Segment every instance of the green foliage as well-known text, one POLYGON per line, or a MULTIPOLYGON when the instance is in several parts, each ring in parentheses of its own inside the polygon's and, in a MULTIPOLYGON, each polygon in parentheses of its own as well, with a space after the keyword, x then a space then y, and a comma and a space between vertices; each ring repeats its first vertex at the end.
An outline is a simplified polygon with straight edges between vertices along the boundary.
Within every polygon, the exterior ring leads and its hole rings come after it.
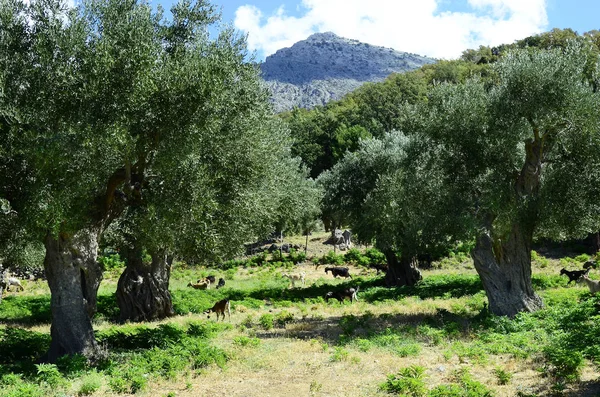
POLYGON ((92 394, 99 390, 103 384, 103 380, 101 375, 97 371, 92 371, 81 378, 81 384, 77 393, 78 396, 87 396, 92 394))
POLYGON ((263 329, 268 330, 272 329, 274 326, 274 317, 273 315, 269 313, 265 313, 258 319, 259 324, 263 329))
POLYGON ((344 264, 344 255, 340 254, 337 254, 333 251, 329 251, 327 254, 320 258, 319 263, 319 264, 324 265, 328 265, 339 266, 344 264))
POLYGON ((512 374, 503 369, 498 367, 494 369, 494 373, 498 381, 498 384, 503 385, 505 385, 509 383, 512 378, 512 374))
POLYGON ((58 387, 64 384, 65 380, 55 364, 36 364, 38 381, 43 385, 47 385, 52 388, 58 387))
POLYGON ((423 397, 427 395, 427 390, 425 382, 424 367, 416 365, 400 369, 401 370, 396 374, 388 375, 386 382, 379 387, 384 391, 408 397, 423 397))
POLYGON ((233 340, 234 345, 245 346, 256 347, 260 345, 260 339, 254 337, 241 336, 237 337, 236 336, 233 340))
POLYGON ((331 361, 334 362, 347 361, 347 360, 349 356, 349 352, 342 347, 336 346, 330 358, 331 361))
POLYGON ((110 254, 112 255, 104 256, 102 255, 98 257, 98 261, 101 265, 103 271, 107 271, 120 270, 125 267, 125 262, 121 260, 119 254, 110 254))
POLYGON ((285 310, 283 310, 276 315, 274 319, 275 323, 280 327, 285 327, 286 324, 293 321, 294 319, 294 315, 285 310))

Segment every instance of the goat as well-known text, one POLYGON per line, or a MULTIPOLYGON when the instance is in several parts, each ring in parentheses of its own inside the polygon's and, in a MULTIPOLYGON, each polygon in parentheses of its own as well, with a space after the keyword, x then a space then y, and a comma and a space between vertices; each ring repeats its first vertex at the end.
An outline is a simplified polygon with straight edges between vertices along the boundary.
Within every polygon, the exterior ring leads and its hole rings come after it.
POLYGON ((199 282, 200 283, 195 283, 189 282, 187 286, 192 288, 197 289, 203 290, 208 289, 209 283, 199 282))
POLYGON ((210 275, 205 278, 205 279, 209 281, 210 281, 211 284, 214 284, 216 281, 216 279, 214 275, 210 275))
POLYGON ((282 277, 288 278, 291 282, 292 283, 292 287, 295 287, 295 283, 298 281, 302 283, 302 287, 303 285, 304 287, 305 283, 306 272, 302 272, 298 274, 290 274, 284 273, 283 272, 282 277))
POLYGON ((327 275, 330 270, 331 272, 334 277, 334 278, 341 277, 348 278, 348 277, 352 279, 352 277, 349 273, 349 269, 346 267, 327 267, 325 268, 325 272, 327 275))
POLYGON ((373 269, 376 269, 378 275, 379 274, 381 273, 379 272, 383 272, 387 273, 388 269, 387 265, 375 264, 369 266, 373 269))
POLYGON ((360 287, 358 285, 357 288, 347 288, 347 289, 334 292, 330 291, 326 293, 325 298, 326 302, 329 302, 329 299, 333 298, 338 300, 342 304, 347 297, 351 300, 351 304, 354 300, 358 301, 357 293, 358 293, 360 287))
MULTIPOLYGON (((209 277, 204 277, 206 278, 198 279, 196 283, 197 284, 205 284, 207 285, 206 289, 210 289, 211 281, 209 277)), ((204 289, 203 287, 202 289, 204 289)))
POLYGON ((585 270, 581 270, 569 271, 563 268, 560 272, 560 275, 567 275, 569 279, 568 283, 567 281, 567 286, 571 282, 578 281, 583 275, 587 275, 590 270, 589 268, 585 270))
POLYGON ((583 265, 583 269, 587 269, 594 268, 594 270, 597 266, 597 262, 594 260, 587 260, 583 265))
POLYGON ((577 281, 578 283, 585 282, 590 290, 590 294, 594 295, 598 292, 600 292, 600 281, 592 280, 588 277, 587 273, 581 276, 577 281))
POLYGON ((210 313, 212 312, 216 313, 217 318, 217 322, 219 319, 219 314, 222 314, 223 318, 223 322, 225 318, 225 311, 227 311, 229 320, 230 320, 230 303, 229 299, 224 299, 215 303, 213 307, 205 311, 204 314, 207 314, 207 318, 210 318, 210 313))
POLYGON ((10 286, 15 286, 21 291, 25 290, 21 283, 17 278, 12 277, 8 277, 6 280, 6 290, 8 291, 10 290, 10 286))
POLYGON ((225 280, 223 278, 219 278, 219 281, 216 287, 216 289, 218 289, 225 286, 225 280))

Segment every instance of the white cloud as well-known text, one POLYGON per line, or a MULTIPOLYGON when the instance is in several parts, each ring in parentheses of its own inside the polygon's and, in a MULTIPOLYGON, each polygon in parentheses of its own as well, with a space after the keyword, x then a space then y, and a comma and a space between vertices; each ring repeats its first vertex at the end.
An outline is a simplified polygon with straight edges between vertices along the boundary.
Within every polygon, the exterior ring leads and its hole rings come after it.
POLYGON ((313 33, 331 31, 340 36, 395 49, 440 58, 456 58, 466 49, 486 45, 491 46, 514 41, 542 31, 547 27, 546 0, 468 0, 469 10, 461 12, 440 10, 445 0, 302 0, 300 17, 290 16, 283 6, 268 16, 259 9, 249 5, 238 8, 234 21, 236 28, 248 33, 248 47, 267 56, 282 48, 304 39, 313 33))

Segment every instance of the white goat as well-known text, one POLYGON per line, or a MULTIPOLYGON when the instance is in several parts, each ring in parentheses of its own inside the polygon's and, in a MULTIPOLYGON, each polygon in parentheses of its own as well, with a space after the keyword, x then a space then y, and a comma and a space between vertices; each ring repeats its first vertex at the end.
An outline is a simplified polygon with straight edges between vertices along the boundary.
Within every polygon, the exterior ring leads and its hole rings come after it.
POLYGON ((305 286, 305 281, 306 273, 302 272, 298 274, 292 274, 284 273, 283 272, 282 277, 288 278, 291 282, 292 283, 292 287, 295 287, 295 283, 298 281, 302 283, 302 286, 305 286))
POLYGON ((594 295, 598 292, 600 292, 600 281, 592 280, 591 280, 587 274, 583 274, 577 281, 578 283, 585 282, 590 290, 590 294, 594 295))

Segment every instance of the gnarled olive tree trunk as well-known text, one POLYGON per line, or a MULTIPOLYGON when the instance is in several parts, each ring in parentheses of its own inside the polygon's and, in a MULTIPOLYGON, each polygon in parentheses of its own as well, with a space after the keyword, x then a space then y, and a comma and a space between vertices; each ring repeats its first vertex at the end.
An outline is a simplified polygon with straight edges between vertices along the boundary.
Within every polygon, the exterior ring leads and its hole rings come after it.
POLYGON ((514 225, 512 231, 507 240, 499 244, 495 248, 489 231, 481 234, 477 237, 476 245, 472 253, 475 267, 482 281, 489 303, 489 308, 492 313, 511 317, 522 311, 533 312, 543 307, 543 303, 540 297, 534 292, 531 279, 531 237, 524 231, 520 225, 514 225))
POLYGON ((388 268, 385 279, 387 287, 399 286, 403 286, 405 285, 410 286, 414 285, 423 278, 421 272, 415 267, 413 261, 409 258, 402 256, 399 261, 398 257, 394 251, 389 249, 383 251, 386 257, 388 268))
POLYGON ((141 247, 137 246, 127 251, 127 266, 119 280, 117 290, 117 300, 120 311, 121 320, 128 320, 136 322, 166 318, 174 314, 171 295, 168 291, 172 258, 167 256, 166 251, 159 251, 151 254, 152 260, 150 264, 143 264, 141 247))
POLYGON ((63 235, 55 236, 48 234, 45 239, 46 256, 44 262, 46 275, 51 293, 51 310, 52 314, 51 337, 51 345, 43 361, 54 362, 63 355, 82 354, 88 357, 93 357, 99 352, 91 322, 91 318, 96 311, 96 301, 97 291, 103 274, 97 261, 98 238, 100 231, 100 227, 91 227, 80 231, 70 238, 63 235))
POLYGON ((531 275, 531 247, 533 239, 533 233, 537 219, 536 203, 541 181, 543 149, 545 143, 536 127, 533 124, 535 138, 525 143, 526 157, 523 166, 514 185, 515 201, 519 204, 512 223, 509 234, 501 237, 494 236, 493 222, 494 218, 493 214, 481 212, 482 229, 476 240, 476 245, 471 254, 474 260, 474 265, 481 279, 488 298, 490 311, 496 315, 513 316, 522 311, 533 312, 543 307, 543 301, 533 290, 531 275))

